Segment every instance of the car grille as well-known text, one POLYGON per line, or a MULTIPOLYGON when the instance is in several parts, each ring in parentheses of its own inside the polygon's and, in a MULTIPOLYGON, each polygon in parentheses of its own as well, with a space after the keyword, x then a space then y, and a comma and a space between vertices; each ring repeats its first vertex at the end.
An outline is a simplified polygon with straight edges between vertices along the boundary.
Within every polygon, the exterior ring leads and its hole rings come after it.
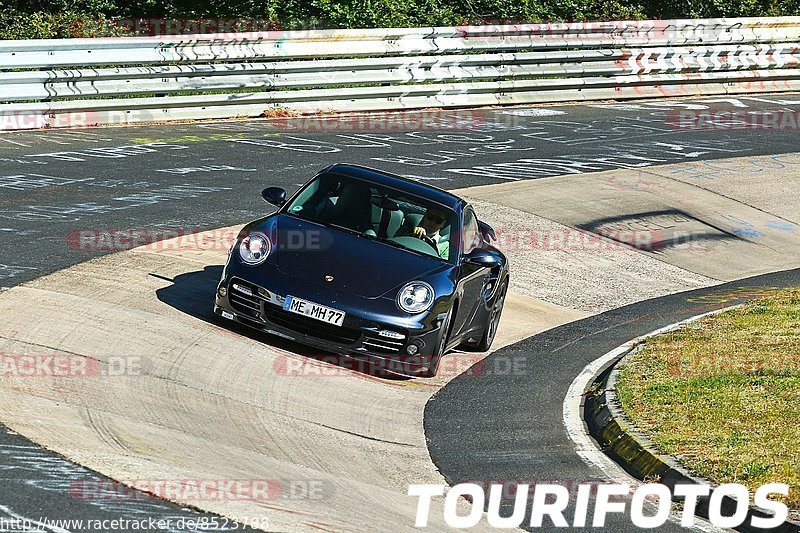
POLYGON ((235 310, 245 315, 253 318, 260 319, 261 311, 261 299, 256 296, 256 287, 237 279, 235 282, 230 284, 228 298, 231 305, 235 310), (253 294, 249 295, 234 287, 235 284, 249 288, 253 294))
POLYGON ((366 333, 361 342, 366 349, 371 352, 389 354, 397 353, 401 350, 405 343, 403 340, 390 339, 376 335, 377 334, 366 333))
POLYGON ((355 329, 342 326, 335 326, 307 317, 288 312, 272 306, 265 306, 265 313, 266 318, 277 325, 290 329, 298 333, 325 340, 342 344, 352 344, 356 342, 361 334, 360 330, 355 329))

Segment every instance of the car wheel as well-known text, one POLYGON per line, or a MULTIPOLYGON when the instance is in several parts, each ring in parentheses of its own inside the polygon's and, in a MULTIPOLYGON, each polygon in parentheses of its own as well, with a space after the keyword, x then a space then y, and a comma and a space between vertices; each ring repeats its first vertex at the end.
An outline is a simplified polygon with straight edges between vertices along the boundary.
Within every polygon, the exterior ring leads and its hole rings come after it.
POLYGON ((484 352, 489 350, 495 338, 503 308, 508 286, 508 284, 505 280, 499 289, 487 319, 487 323, 482 338, 475 347, 476 351, 484 352))
POLYGON ((445 318, 441 327, 443 333, 442 333, 435 351, 432 355, 427 367, 417 373, 418 376, 425 377, 434 377, 437 373, 440 361, 445 352, 450 331, 450 326, 453 313, 453 309, 451 307, 445 318))

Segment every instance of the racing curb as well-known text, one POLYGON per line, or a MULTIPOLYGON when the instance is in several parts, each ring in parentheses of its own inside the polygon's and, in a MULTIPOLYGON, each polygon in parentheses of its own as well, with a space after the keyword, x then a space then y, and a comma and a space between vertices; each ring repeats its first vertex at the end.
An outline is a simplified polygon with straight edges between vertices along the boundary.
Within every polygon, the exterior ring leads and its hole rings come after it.
MULTIPOLYGON (((673 457, 659 453, 651 441, 632 424, 623 413, 616 398, 616 386, 619 375, 619 367, 623 366, 627 357, 643 349, 647 338, 682 328, 692 322, 708 316, 732 310, 742 306, 736 305, 690 318, 631 340, 609 353, 617 352, 612 360, 598 371, 584 397, 583 416, 590 434, 598 443, 603 452, 614 460, 627 472, 639 480, 662 483, 673 490, 676 484, 685 484, 717 486, 709 481, 692 475, 673 457)), ((756 528, 750 525, 753 516, 769 518, 772 514, 751 504, 745 522, 735 530, 750 533, 774 532, 779 533, 800 533, 800 522, 788 519, 780 526, 768 529, 756 528)), ((709 496, 698 498, 695 515, 708 519, 709 496)), ((727 516, 733 515, 736 506, 736 501, 724 496, 721 506, 722 513, 727 516)))

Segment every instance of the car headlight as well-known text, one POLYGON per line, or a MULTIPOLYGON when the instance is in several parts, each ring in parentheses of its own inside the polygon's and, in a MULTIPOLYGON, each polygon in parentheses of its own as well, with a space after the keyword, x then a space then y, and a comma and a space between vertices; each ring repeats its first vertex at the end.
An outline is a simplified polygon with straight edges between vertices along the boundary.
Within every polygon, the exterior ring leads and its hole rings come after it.
POLYGON ((433 303, 435 296, 433 288, 428 283, 417 281, 406 284, 399 292, 397 296, 397 304, 400 309, 408 313, 414 314, 422 312, 430 308, 433 303))
POLYGON ((271 243, 269 239, 265 234, 258 232, 253 232, 246 235, 241 241, 238 248, 240 257, 245 264, 252 265, 258 265, 264 262, 271 252, 271 243))

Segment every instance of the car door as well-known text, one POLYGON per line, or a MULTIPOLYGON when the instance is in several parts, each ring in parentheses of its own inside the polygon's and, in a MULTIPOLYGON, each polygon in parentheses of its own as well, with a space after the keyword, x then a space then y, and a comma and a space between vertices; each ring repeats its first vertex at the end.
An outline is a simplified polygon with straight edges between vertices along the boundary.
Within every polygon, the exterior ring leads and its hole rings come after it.
POLYGON ((461 252, 458 281, 459 291, 461 295, 458 310, 454 318, 453 337, 460 335, 470 329, 475 315, 482 302, 483 289, 488 280, 491 270, 482 266, 463 262, 463 257, 484 244, 479 229, 477 218, 472 207, 468 206, 464 209, 462 217, 461 252))

